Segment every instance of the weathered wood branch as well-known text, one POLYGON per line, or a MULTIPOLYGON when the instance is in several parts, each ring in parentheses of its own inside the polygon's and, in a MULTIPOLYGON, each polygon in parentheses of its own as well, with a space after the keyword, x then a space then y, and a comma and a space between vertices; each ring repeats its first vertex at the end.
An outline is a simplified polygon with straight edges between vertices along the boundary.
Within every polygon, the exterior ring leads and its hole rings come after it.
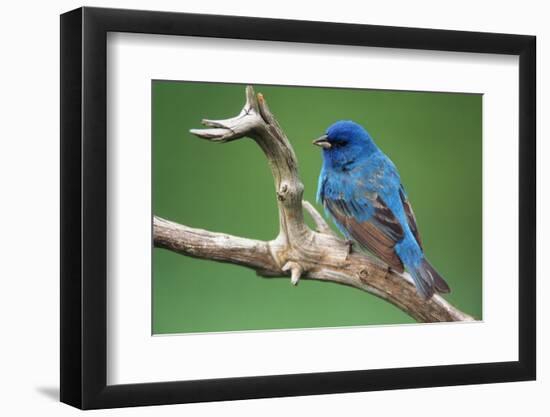
POLYGON ((153 233, 155 246, 193 257, 236 264, 254 269, 261 276, 270 277, 291 276, 291 282, 295 285, 303 278, 339 283, 357 288, 375 295, 393 304, 420 322, 469 321, 474 319, 457 309, 437 294, 427 302, 418 295, 409 275, 393 272, 380 261, 364 253, 352 251, 348 243, 334 234, 323 218, 311 204, 302 201, 303 185, 299 179, 296 156, 286 136, 274 117, 261 94, 256 95, 251 86, 246 88, 246 104, 238 116, 224 120, 202 120, 207 129, 191 129, 192 134, 214 142, 226 142, 246 137, 252 138, 262 149, 270 165, 275 184, 280 226, 278 235, 273 241, 261 241, 191 228, 155 216, 153 233), (310 229, 304 221, 303 208, 308 211, 316 225, 317 231, 310 229))
POLYGON ((313 220, 316 226, 316 230, 317 232, 331 235, 336 236, 332 229, 330 227, 319 212, 315 208, 312 204, 304 200, 302 203, 304 208, 309 214, 313 220))

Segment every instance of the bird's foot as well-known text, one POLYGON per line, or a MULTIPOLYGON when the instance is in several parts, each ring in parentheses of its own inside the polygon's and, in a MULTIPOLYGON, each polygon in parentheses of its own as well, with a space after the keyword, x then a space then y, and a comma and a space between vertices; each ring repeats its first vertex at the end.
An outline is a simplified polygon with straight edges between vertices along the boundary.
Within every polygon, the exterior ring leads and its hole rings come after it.
POLYGON ((347 239, 346 241, 345 239, 345 243, 348 247, 348 255, 352 253, 354 243, 351 239, 347 239))

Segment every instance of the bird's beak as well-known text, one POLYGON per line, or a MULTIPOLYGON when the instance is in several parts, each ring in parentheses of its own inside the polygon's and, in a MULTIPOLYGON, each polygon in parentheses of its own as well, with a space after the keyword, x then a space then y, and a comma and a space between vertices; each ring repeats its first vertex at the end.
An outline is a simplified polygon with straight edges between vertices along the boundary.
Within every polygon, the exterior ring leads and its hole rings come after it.
POLYGON ((332 145, 331 144, 328 140, 327 134, 322 136, 312 142, 314 145, 319 146, 325 149, 330 149, 332 145))

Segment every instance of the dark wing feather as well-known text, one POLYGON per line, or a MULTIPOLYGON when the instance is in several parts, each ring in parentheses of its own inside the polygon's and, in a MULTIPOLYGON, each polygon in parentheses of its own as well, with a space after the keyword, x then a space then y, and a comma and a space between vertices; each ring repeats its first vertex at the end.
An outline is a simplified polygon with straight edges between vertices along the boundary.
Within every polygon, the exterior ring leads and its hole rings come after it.
POLYGON ((407 219, 409 227, 413 234, 419 246, 423 251, 423 247, 416 220, 412 207, 404 191, 403 186, 401 186, 400 191, 400 195, 401 199, 407 219))
POLYGON ((404 236, 404 231, 400 223, 391 210, 379 196, 376 196, 374 204, 374 214, 371 221, 376 225, 389 237, 394 241, 394 244, 401 240, 404 236))
POLYGON ((366 221, 358 221, 354 215, 360 207, 354 207, 353 202, 349 203, 341 199, 335 199, 325 198, 324 203, 326 208, 338 223, 347 230, 350 236, 362 246, 366 248, 385 262, 396 271, 403 272, 404 268, 402 263, 395 251, 395 244, 403 238, 404 234, 403 229, 391 211, 378 195, 374 201, 374 214, 366 221))

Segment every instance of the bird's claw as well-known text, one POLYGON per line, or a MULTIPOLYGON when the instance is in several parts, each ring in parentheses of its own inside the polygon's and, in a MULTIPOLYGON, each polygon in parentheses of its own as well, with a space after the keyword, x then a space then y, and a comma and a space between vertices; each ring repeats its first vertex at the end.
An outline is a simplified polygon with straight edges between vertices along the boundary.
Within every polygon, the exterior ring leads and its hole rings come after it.
POLYGON ((354 243, 351 239, 347 239, 346 241, 345 239, 345 243, 348 247, 348 255, 352 253, 354 243))

